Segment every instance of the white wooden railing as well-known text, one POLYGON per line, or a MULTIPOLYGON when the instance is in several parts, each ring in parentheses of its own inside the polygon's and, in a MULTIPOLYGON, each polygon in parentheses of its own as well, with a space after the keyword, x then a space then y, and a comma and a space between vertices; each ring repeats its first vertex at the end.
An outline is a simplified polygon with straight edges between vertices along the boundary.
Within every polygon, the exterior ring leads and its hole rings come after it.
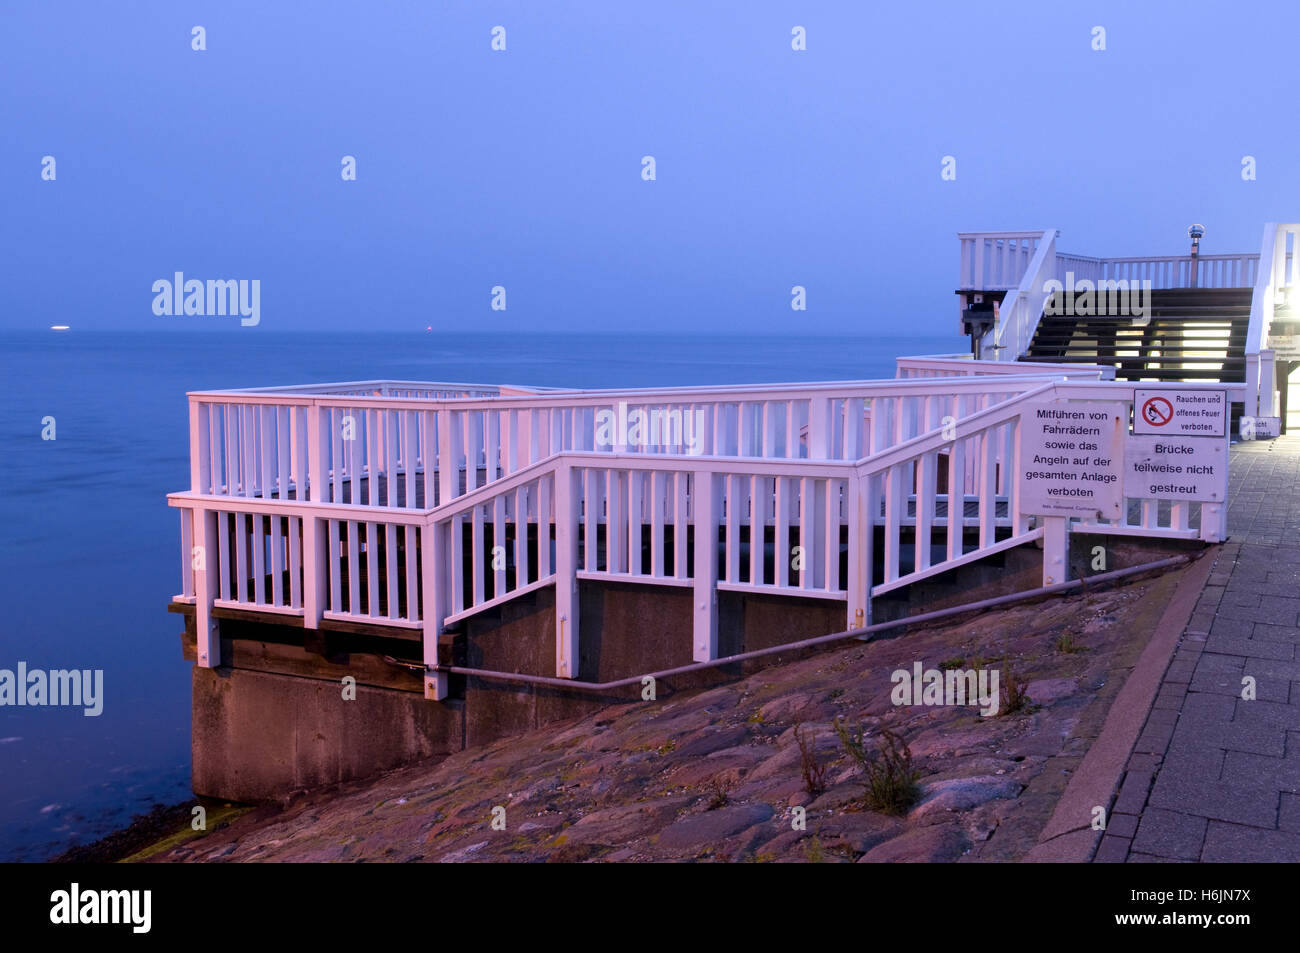
POLYGON ((1251 288, 1257 285, 1259 255, 1254 253, 1216 255, 1098 258, 1059 252, 1056 247, 1057 229, 1038 232, 1003 232, 959 233, 961 252, 959 288, 964 291, 1005 291, 994 328, 980 343, 981 358, 1014 362, 1026 352, 1050 293, 1048 281, 1065 283, 1071 274, 1074 282, 1124 281, 1141 287, 1147 281, 1151 289, 1208 288, 1251 288))
POLYGON ((951 354, 896 358, 896 378, 901 379, 941 377, 1040 374, 1063 379, 1106 380, 1114 379, 1115 371, 1113 367, 1082 364, 1039 362, 1026 363, 1009 361, 977 360, 969 354, 951 354))
MULTIPOLYGON (((578 451, 803 459, 856 459, 873 449, 868 407, 890 414, 895 403, 906 405, 928 398, 934 386, 923 381, 867 381, 746 387, 576 392, 490 397, 445 398, 279 394, 263 391, 202 392, 190 394, 191 492, 215 496, 268 497, 387 507, 440 505, 560 451, 578 451)), ((1030 387, 1030 378, 1053 372, 1023 365, 1005 378, 1003 397, 1030 387)), ((943 386, 951 393, 989 393, 987 383, 956 380, 943 386)))
POLYGON ((1294 309, 1298 306, 1294 296, 1300 293, 1300 248, 1300 224, 1267 223, 1264 228, 1259 260, 1270 264, 1259 269, 1254 285, 1246 346, 1246 380, 1244 414, 1249 417, 1271 417, 1277 414, 1275 355, 1267 344, 1276 307, 1283 303, 1294 309))
POLYGON ((1028 231, 958 233, 961 246, 961 267, 958 288, 974 290, 1008 290, 1018 286, 1034 255, 1044 242, 1054 241, 1057 231, 1032 230, 1028 231))
POLYGON ((1027 350, 1050 292, 1048 284, 1054 273, 1056 257, 1056 231, 1048 231, 1043 233, 1034 256, 1029 260, 1017 286, 1007 291, 999 309, 997 323, 981 343, 981 357, 994 360, 1018 360, 1027 350))

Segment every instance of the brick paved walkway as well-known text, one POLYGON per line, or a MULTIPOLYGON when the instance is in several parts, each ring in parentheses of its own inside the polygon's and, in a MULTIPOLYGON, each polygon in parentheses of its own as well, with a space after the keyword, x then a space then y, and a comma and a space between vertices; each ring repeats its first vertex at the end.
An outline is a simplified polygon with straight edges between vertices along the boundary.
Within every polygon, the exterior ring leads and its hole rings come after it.
POLYGON ((1233 445, 1230 464, 1228 520, 1230 539, 1217 554, 1217 562, 1162 682, 1162 687, 1130 759, 1095 860, 1099 862, 1139 861, 1300 861, 1300 437, 1233 445), (1244 677, 1255 679, 1256 700, 1242 699, 1244 677))

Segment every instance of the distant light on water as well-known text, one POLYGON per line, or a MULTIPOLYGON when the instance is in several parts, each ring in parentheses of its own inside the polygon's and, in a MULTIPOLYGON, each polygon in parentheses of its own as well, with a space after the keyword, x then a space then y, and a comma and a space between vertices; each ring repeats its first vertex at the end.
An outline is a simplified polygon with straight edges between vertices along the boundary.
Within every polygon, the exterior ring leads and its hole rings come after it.
POLYGON ((70 330, 70 327, 66 325, 55 325, 50 327, 50 330, 59 332, 66 331, 70 330))

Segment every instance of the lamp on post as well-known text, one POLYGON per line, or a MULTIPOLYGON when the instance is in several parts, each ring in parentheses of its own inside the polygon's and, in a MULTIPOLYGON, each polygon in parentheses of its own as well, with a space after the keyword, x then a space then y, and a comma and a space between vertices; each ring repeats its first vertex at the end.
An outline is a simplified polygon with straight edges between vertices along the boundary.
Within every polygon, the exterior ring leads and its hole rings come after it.
POLYGON ((1190 255, 1190 287, 1194 288, 1198 287, 1198 267, 1199 243, 1206 231, 1204 226, 1200 224, 1191 224, 1187 231, 1192 243, 1190 255))

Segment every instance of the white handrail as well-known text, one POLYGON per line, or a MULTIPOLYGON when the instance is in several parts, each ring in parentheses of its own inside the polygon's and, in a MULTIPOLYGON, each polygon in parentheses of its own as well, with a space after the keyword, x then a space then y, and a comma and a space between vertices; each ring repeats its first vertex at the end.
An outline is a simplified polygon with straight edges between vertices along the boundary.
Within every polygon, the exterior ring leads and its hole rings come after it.
POLYGON ((988 335, 980 343, 981 353, 987 358, 997 360, 1018 360, 1027 350, 1049 294, 1048 283, 1056 272, 1056 230, 1043 231, 1034 255, 1022 275, 1018 287, 1007 292, 999 308, 997 321, 992 331, 993 345, 987 345, 988 335))

